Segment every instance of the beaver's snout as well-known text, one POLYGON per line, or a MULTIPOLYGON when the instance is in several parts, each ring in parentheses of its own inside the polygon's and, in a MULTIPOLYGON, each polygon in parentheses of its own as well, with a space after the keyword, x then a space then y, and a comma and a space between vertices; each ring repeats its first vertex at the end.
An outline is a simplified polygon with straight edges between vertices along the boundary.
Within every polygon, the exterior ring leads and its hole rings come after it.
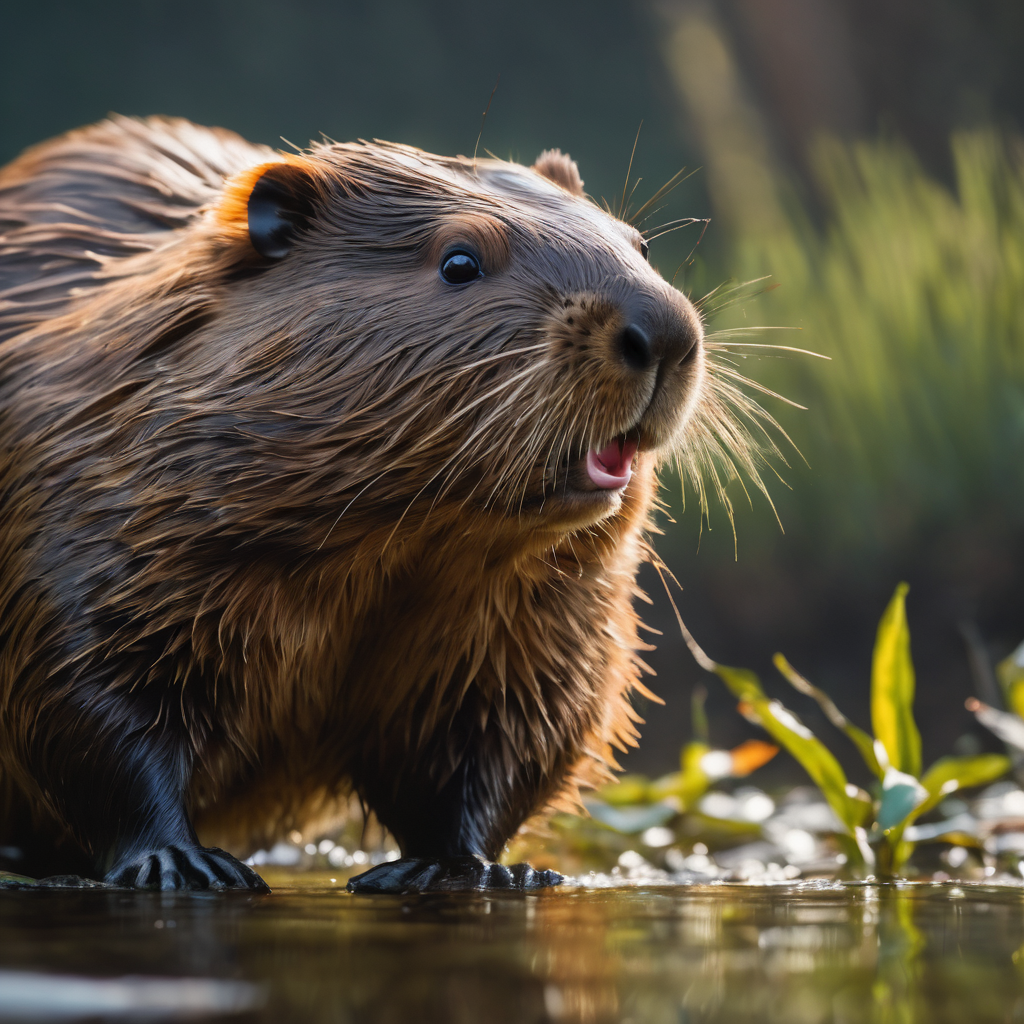
MULTIPOLYGON (((648 453, 668 454, 677 444, 686 421, 699 400, 703 380, 702 331, 699 315, 687 298, 661 281, 654 284, 621 274, 610 278, 605 287, 566 295, 551 329, 552 346, 560 362, 559 383, 570 382, 577 399, 561 406, 562 423, 572 441, 557 440, 550 446, 559 459, 547 461, 546 485, 565 500, 618 497, 630 483, 638 457, 648 453)), ((590 503, 596 513, 606 514, 615 503, 590 503)))
POLYGON ((700 340, 700 330, 695 318, 670 307, 627 312, 625 326, 620 330, 616 340, 619 355, 628 368, 637 372, 646 373, 663 362, 669 367, 677 366, 694 355, 700 340))
MULTIPOLYGON (((689 301, 678 293, 651 289, 618 298, 617 323, 609 347, 605 349, 605 371, 617 382, 610 390, 598 389, 621 411, 611 424, 613 436, 621 433, 639 440, 641 449, 670 447, 693 406, 702 376, 700 354, 702 334, 699 318, 689 301)), ((599 444, 607 440, 603 435, 597 439, 599 444)))

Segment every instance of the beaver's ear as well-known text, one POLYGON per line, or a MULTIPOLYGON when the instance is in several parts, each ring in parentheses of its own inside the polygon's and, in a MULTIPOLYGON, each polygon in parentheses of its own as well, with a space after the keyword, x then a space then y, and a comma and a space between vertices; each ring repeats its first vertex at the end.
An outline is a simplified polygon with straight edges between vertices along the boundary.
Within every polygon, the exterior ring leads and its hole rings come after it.
POLYGON ((532 167, 533 170, 559 185, 574 195, 580 196, 584 194, 583 183, 577 165, 568 154, 564 154, 558 148, 542 152, 532 167))
POLYGON ((298 235, 313 217, 316 178, 312 162, 302 158, 287 157, 283 159, 254 167, 229 180, 217 210, 218 221, 240 240, 243 236, 257 255, 269 260, 280 260, 290 252, 298 235))

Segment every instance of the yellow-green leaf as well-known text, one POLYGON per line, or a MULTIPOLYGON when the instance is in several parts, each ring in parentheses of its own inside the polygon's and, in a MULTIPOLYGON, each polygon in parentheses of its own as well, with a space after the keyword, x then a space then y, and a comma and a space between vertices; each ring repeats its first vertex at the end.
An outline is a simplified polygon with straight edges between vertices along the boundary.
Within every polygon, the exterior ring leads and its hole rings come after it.
POLYGON ((882 742, 891 765, 899 770, 918 777, 921 769, 921 740, 913 715, 915 679, 910 650, 910 638, 906 620, 905 599, 909 587, 902 582, 897 588, 879 624, 873 657, 871 688, 871 714, 875 737, 882 742))
POLYGON ((1024 673, 1021 677, 1013 680, 1006 686, 1006 699, 1008 707, 1020 717, 1024 719, 1024 673))
POLYGON ((944 796, 957 790, 984 785, 994 781, 1009 771, 1011 767, 1011 760, 1004 755, 991 753, 969 756, 950 756, 939 759, 922 777, 921 782, 930 795, 915 814, 915 818, 936 806, 944 796))
POLYGON ((647 803, 651 800, 650 783, 646 776, 636 774, 622 775, 617 781, 602 787, 598 792, 599 798, 607 804, 614 806, 627 806, 647 803))
POLYGON ((996 672, 1003 689, 1007 706, 1019 716, 1024 717, 1024 644, 1021 644, 1014 652, 997 665, 996 672))
POLYGON ((844 732, 854 744, 868 767, 879 779, 884 779, 885 771, 879 764, 874 752, 874 742, 868 734, 846 718, 827 694, 816 687, 794 669, 782 654, 777 653, 773 660, 776 667, 795 689, 813 698, 833 725, 844 732))
POLYGON ((770 700, 764 692, 756 675, 748 670, 732 668, 716 664, 714 670, 741 702, 741 709, 748 718, 761 726, 798 761, 819 788, 839 819, 851 834, 863 822, 865 810, 860 801, 850 795, 845 774, 839 763, 831 753, 797 717, 776 700, 770 700))
POLYGON ((703 768, 701 762, 710 751, 708 744, 700 741, 692 741, 682 748, 680 758, 681 770, 676 794, 684 810, 692 809, 711 784, 711 779, 703 768))
POLYGON ((749 670, 726 666, 715 663, 713 670, 723 681, 738 700, 749 701, 766 697, 757 675, 749 670))

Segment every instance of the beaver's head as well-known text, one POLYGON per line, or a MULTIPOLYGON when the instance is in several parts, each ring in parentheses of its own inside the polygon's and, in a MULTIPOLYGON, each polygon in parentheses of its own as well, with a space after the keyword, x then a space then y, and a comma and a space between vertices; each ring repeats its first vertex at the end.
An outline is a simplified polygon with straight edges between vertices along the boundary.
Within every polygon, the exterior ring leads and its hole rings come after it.
POLYGON ((635 228, 604 211, 585 195, 575 163, 556 151, 544 154, 532 168, 502 161, 436 157, 406 146, 333 143, 253 169, 230 182, 212 216, 241 268, 220 304, 217 319, 219 396, 237 404, 249 441, 261 450, 243 476, 254 483, 255 465, 267 466, 280 501, 290 495, 332 533, 339 517, 417 521, 441 508, 456 506, 534 529, 540 526, 573 529, 593 524, 617 511, 636 471, 650 475, 659 461, 679 446, 703 393, 705 370, 701 322, 692 304, 649 265, 647 243, 635 228))

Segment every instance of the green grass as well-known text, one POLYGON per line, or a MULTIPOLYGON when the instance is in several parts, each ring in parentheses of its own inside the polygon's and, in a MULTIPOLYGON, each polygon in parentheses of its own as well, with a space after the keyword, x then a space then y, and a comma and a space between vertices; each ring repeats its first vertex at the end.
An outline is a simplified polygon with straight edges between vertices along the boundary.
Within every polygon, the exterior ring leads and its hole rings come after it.
POLYGON ((912 544, 921 533, 953 531, 973 522, 1018 534, 1024 526, 1024 219, 1024 146, 991 132, 956 136, 952 142, 955 187, 951 189, 928 176, 905 147, 891 142, 819 145, 815 158, 816 178, 825 214, 819 227, 796 201, 790 204, 786 230, 738 241, 734 262, 749 279, 767 275, 776 288, 722 312, 712 325, 744 373, 809 408, 805 413, 765 400, 810 464, 807 470, 796 457, 783 473, 794 492, 772 486, 786 529, 836 550, 890 552, 912 544), (828 355, 829 361, 791 355, 749 367, 760 350, 741 348, 743 341, 795 345, 828 355), (794 329, 761 337, 734 334, 758 323, 794 329))

